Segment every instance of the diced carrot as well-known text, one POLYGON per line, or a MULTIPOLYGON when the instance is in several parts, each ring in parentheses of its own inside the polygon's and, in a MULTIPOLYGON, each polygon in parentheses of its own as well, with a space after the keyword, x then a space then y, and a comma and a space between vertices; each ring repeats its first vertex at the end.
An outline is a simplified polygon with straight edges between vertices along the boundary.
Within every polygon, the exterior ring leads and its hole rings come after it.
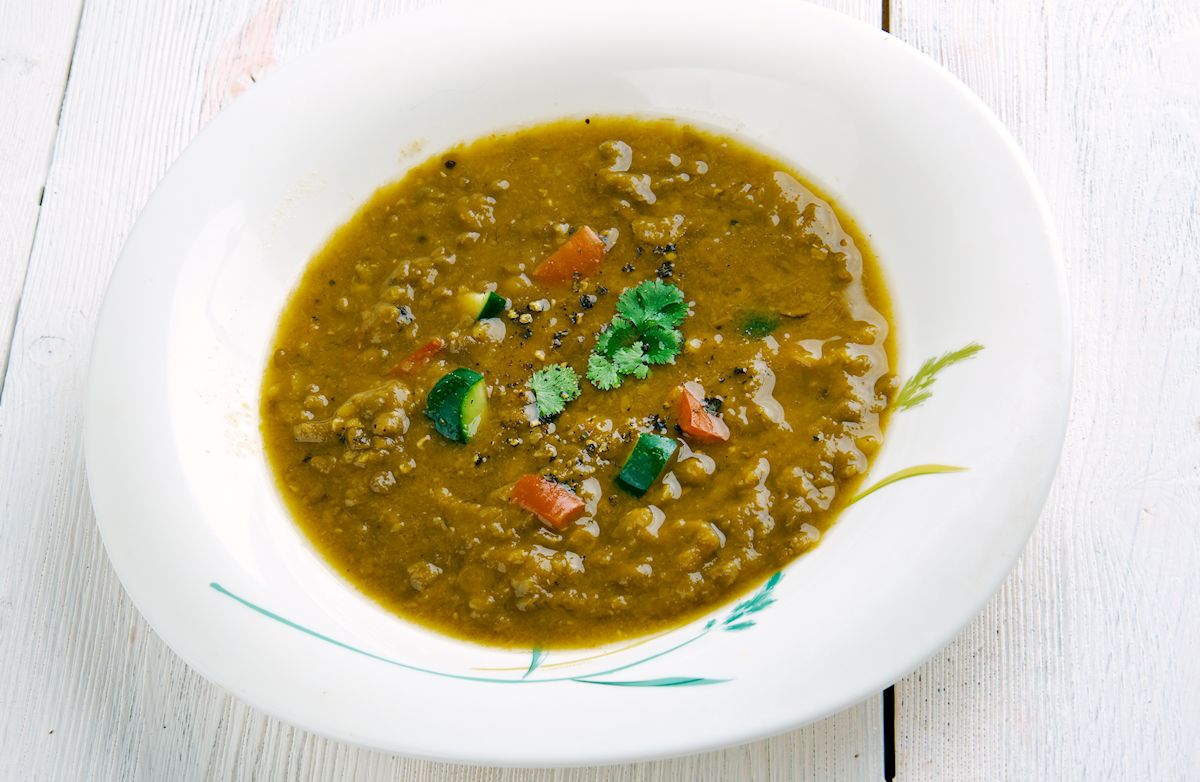
POLYGON ((589 226, 581 226, 572 236, 533 271, 532 276, 541 283, 558 283, 571 282, 577 275, 582 278, 590 275, 598 269, 607 251, 606 245, 589 226))
POLYGON ((521 477, 514 485, 509 498, 520 507, 535 514, 548 525, 557 530, 562 530, 571 522, 585 514, 586 508, 584 501, 568 488, 538 475, 528 474, 521 477))
POLYGON ((681 387, 677 410, 680 427, 685 435, 701 443, 714 443, 727 441, 730 437, 730 430, 723 420, 707 410, 702 400, 686 387, 681 387))
POLYGON ((400 362, 387 373, 389 377, 396 377, 411 373, 427 364, 432 358, 443 350, 446 344, 441 338, 435 338, 415 350, 400 362))

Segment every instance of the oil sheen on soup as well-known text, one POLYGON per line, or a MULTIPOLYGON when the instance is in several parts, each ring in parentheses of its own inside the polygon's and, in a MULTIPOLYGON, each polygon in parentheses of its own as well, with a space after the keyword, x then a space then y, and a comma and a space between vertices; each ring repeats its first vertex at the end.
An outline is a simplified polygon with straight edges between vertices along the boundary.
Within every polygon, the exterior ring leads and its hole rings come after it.
POLYGON ((813 546, 852 497, 881 441, 894 388, 892 337, 887 296, 875 260, 849 220, 785 165, 739 142, 669 120, 589 116, 479 139, 431 158, 376 193, 309 263, 281 318, 264 380, 261 413, 267 455, 295 521, 332 566, 363 592, 403 617, 455 636, 502 646, 579 647, 665 629, 694 618, 743 593, 813 546))

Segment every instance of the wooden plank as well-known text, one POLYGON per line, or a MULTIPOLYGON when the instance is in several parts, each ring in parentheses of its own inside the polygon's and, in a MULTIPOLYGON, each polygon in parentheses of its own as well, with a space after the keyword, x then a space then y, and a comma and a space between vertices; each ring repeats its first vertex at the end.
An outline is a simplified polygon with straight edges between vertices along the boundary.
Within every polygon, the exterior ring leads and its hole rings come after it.
MULTIPOLYGON (((0 410, 0 651, 0 779, 252 779, 575 780, 880 779, 880 703, 878 697, 817 724, 762 743, 678 760, 595 769, 529 772, 455 767, 400 758, 323 739, 265 716, 202 680, 151 633, 128 600, 108 565, 93 521, 83 473, 80 428, 88 350, 103 289, 123 240, 155 183, 201 125, 264 70, 343 32, 419 4, 411 1, 325 3, 318 0, 214 0, 203 4, 91 0, 84 9, 63 122, 32 254, 5 394, 0 410)), ((831 0, 828 4, 878 23, 878 0, 831 0)))
POLYGON ((1200 345, 1200 6, 1193 0, 1130 2, 893 0, 891 31, 946 65, 991 105, 1026 150, 1053 206, 1067 260, 1075 326, 1076 372, 1074 407, 1058 479, 1043 518, 1019 566, 974 623, 950 647, 897 686, 899 779, 1194 779, 1200 760, 1200 601, 1200 345))
POLYGON ((5 7, 0 32, 0 168, 0 391, 1 395, 14 326, 29 257, 58 126, 59 112, 68 77, 82 0, 49 0, 39 3, 27 2, 5 7))

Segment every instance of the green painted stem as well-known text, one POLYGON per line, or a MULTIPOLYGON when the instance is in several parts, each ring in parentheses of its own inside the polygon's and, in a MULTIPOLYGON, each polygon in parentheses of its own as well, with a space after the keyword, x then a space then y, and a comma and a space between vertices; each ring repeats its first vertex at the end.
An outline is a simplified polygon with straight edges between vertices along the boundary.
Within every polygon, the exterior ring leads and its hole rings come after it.
POLYGON ((859 501, 882 488, 899 481, 914 477, 925 475, 949 473, 966 471, 968 468, 954 466, 934 464, 924 464, 906 468, 891 474, 863 491, 853 498, 847 505, 851 505, 859 501))

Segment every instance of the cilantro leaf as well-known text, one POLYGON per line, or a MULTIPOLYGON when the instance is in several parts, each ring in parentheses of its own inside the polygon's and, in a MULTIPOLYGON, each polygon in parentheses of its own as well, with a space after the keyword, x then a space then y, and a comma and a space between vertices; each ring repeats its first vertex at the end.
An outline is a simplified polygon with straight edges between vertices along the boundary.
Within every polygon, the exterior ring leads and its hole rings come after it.
POLYGON ((651 365, 673 363, 682 348, 682 333, 677 329, 688 315, 684 292, 677 287, 656 278, 626 290, 619 296, 614 317, 597 335, 596 345, 589 359, 587 377, 598 389, 607 390, 620 386, 623 375, 643 379, 649 375, 651 365))
POLYGON ((631 322, 617 315, 597 336, 596 351, 606 356, 612 356, 618 348, 628 346, 637 340, 637 331, 631 322))
POLYGON ((687 307, 683 292, 677 286, 665 283, 659 279, 644 282, 620 294, 616 307, 618 314, 629 321, 640 331, 658 325, 668 328, 677 328, 687 316, 687 307))
POLYGON ((635 324, 642 324, 649 316, 637 292, 641 285, 626 290, 618 297, 616 308, 618 315, 635 324))
POLYGON ((643 379, 649 374, 649 369, 643 343, 638 341, 631 346, 620 348, 613 353, 612 362, 618 373, 625 375, 632 375, 639 379, 643 379))
POLYGON ((587 377, 596 387, 602 390, 611 390, 621 385, 621 378, 612 360, 596 351, 589 355, 587 377))
POLYGON ((682 333, 678 330, 655 325, 642 333, 642 340, 645 346, 648 364, 673 364, 676 356, 682 351, 682 333))
POLYGON ((533 373, 529 384, 535 395, 538 415, 542 418, 550 418, 563 412, 567 403, 577 398, 581 392, 578 376, 574 369, 565 364, 555 364, 543 368, 533 373))

